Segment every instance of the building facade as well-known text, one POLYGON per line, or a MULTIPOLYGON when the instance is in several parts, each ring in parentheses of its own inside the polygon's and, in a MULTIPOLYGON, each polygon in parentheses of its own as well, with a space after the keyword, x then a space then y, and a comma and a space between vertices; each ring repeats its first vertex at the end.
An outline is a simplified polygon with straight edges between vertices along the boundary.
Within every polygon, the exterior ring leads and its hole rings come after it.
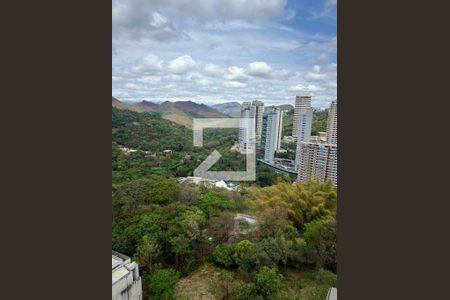
POLYGON ((278 130, 278 139, 277 144, 276 151, 280 151, 281 149, 281 145, 283 134, 283 120, 285 112, 284 110, 279 109, 280 113, 279 119, 278 130))
POLYGON ((112 251, 112 300, 143 300, 142 291, 142 285, 141 278, 139 275, 139 267, 135 262, 131 262, 130 258, 124 255, 114 251, 112 251))
POLYGON ((294 111, 293 124, 292 136, 295 138, 299 137, 298 136, 298 123, 299 115, 303 112, 310 108, 311 108, 311 96, 296 96, 294 111))
POLYGON ((337 146, 337 102, 335 99, 331 104, 330 109, 329 107, 327 126, 327 143, 330 144, 336 144, 337 146))
POLYGON ((239 130, 239 148, 240 152, 244 154, 250 151, 254 151, 256 144, 256 138, 254 125, 254 121, 249 123, 243 120, 246 119, 250 119, 255 120, 255 111, 252 107, 251 102, 245 102, 241 104, 241 112, 240 119, 241 117, 241 122, 239 130))
MULTIPOLYGON (((294 166, 296 171, 298 170, 301 159, 302 154, 301 149, 301 143, 306 142, 310 142, 311 137, 311 133, 313 113, 313 108, 309 107, 310 108, 303 109, 298 113, 297 118, 297 140, 295 160, 294 166)), ((294 117, 295 119, 295 114, 294 117)))
POLYGON ((249 151, 255 151, 256 146, 260 144, 262 125, 262 119, 264 108, 264 103, 260 101, 256 100, 252 102, 245 102, 241 104, 241 113, 240 115, 241 119, 247 119, 249 118, 253 120, 251 123, 244 124, 245 121, 241 121, 241 126, 239 132, 239 148, 241 153, 246 153, 249 151))
POLYGON ((262 119, 264 111, 264 103, 261 101, 256 100, 252 102, 252 106, 254 110, 255 126, 255 133, 256 143, 258 144, 260 143, 262 128, 262 119))
POLYGON ((317 180, 321 182, 325 182, 329 180, 333 183, 333 186, 337 188, 337 145, 333 144, 325 144, 301 142, 300 144, 301 158, 298 171, 297 182, 306 183, 309 179, 313 180, 317 180))
POLYGON ((275 150, 279 149, 279 145, 281 141, 281 137, 280 137, 282 129, 281 116, 281 112, 277 107, 272 107, 263 113, 262 125, 261 140, 258 157, 262 159, 271 164, 274 164, 274 160, 275 150))

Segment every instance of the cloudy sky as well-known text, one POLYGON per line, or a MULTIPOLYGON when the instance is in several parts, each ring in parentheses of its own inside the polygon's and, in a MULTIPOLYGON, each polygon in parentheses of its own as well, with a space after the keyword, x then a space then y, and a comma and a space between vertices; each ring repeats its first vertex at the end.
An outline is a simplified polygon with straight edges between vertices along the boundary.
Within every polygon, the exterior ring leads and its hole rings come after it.
POLYGON ((337 41, 336 36, 336 0, 112 0, 112 95, 120 100, 137 101, 163 101, 190 100, 201 103, 217 103, 258 99, 270 104, 294 103, 295 95, 312 95, 314 107, 327 107, 330 101, 336 98, 337 41))

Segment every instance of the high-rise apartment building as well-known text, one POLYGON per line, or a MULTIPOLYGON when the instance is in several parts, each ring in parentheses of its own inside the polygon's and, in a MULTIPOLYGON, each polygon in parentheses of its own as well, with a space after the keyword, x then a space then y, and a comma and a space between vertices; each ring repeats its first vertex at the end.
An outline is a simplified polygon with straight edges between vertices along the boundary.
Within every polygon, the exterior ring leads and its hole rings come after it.
POLYGON ((298 137, 298 125, 299 115, 303 112, 310 108, 311 108, 311 96, 296 96, 295 106, 294 111, 293 125, 292 136, 296 138, 298 137))
POLYGON ((282 128, 280 128, 281 116, 281 112, 278 108, 272 107, 263 113, 262 123, 261 142, 258 157, 266 161, 271 164, 275 163, 274 162, 274 157, 275 151, 279 148, 280 138, 282 128))
POLYGON ((241 123, 239 131, 239 149, 242 154, 246 153, 249 151, 254 151, 256 142, 255 137, 255 127, 254 129, 255 119, 254 111, 250 102, 245 102, 241 104, 241 123), (251 119, 251 122, 247 122, 248 119, 251 119))
POLYGON ((257 144, 259 144, 260 143, 262 127, 262 119, 264 111, 264 103, 261 101, 256 100, 252 102, 252 106, 254 110, 255 124, 255 136, 257 144))
MULTIPOLYGON (((295 170, 298 170, 302 154, 301 149, 301 143, 306 142, 310 142, 311 137, 311 133, 313 113, 313 108, 309 107, 310 108, 303 108, 298 112, 297 117, 297 143, 296 148, 295 165, 294 163, 295 170)), ((294 119, 295 121, 295 114, 294 119)))
POLYGON ((278 139, 276 149, 278 151, 282 150, 281 149, 281 142, 283 135, 283 120, 285 111, 284 111, 280 109, 279 108, 280 114, 278 128, 278 139))
POLYGON ((252 124, 245 124, 246 126, 241 122, 241 127, 239 133, 239 146, 241 153, 245 153, 250 150, 255 150, 256 145, 260 144, 262 125, 262 119, 264 108, 264 103, 260 101, 256 100, 252 102, 246 102, 242 103, 241 108, 241 119, 248 118, 253 119, 252 124))
POLYGON ((327 126, 327 143, 330 144, 337 144, 337 102, 335 99, 331 104, 330 109, 329 107, 327 126))
POLYGON ((301 154, 301 158, 298 173, 297 182, 306 183, 309 179, 314 180, 319 180, 320 182, 324 182, 328 180, 331 180, 334 186, 337 187, 337 144, 328 144, 312 143, 300 142, 301 154))

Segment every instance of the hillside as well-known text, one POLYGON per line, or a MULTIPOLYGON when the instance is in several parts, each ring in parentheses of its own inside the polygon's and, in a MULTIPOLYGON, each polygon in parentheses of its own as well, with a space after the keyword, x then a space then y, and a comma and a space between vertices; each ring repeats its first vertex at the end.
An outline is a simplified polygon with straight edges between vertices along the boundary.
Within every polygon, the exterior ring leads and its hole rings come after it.
MULTIPOLYGON (((112 134, 113 166, 113 183, 118 183, 139 178, 151 176, 155 174, 170 176, 192 176, 194 169, 214 150, 220 151, 222 157, 210 170, 230 170, 241 171, 245 170, 245 156, 232 150, 238 138, 238 128, 208 128, 204 130, 204 147, 193 147, 193 133, 191 129, 163 118, 159 112, 138 112, 112 107, 112 134), (164 150, 171 150, 171 153, 164 153, 164 150)), ((272 174, 265 174, 276 178, 272 174)))
POLYGON ((227 115, 218 111, 213 108, 203 104, 198 104, 191 101, 183 101, 171 102, 167 101, 160 104, 153 103, 145 100, 137 103, 127 104, 113 97, 112 98, 112 106, 121 109, 125 109, 137 112, 155 112, 160 113, 162 118, 190 128, 192 128, 192 118, 218 118, 227 117, 227 115))
POLYGON ((277 106, 280 110, 285 111, 289 111, 294 109, 294 106, 290 104, 282 104, 284 105, 279 105, 277 106))
POLYGON ((240 103, 236 102, 227 102, 229 103, 224 103, 212 105, 212 107, 218 111, 227 115, 231 117, 240 117, 240 113, 241 107, 240 103))
POLYGON ((162 151, 166 149, 172 149, 178 151, 192 150, 192 131, 183 126, 171 122, 162 118, 160 113, 154 112, 137 113, 133 111, 112 107, 112 141, 122 146, 133 149, 137 149, 145 151, 162 151))

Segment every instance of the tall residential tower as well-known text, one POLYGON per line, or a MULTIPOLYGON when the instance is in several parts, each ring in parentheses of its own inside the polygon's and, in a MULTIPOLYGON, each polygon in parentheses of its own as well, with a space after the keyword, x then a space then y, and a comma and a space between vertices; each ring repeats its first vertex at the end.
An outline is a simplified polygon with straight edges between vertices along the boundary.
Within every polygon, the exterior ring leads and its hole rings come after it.
POLYGON ((292 136, 296 138, 298 137, 298 123, 299 115, 303 112, 310 108, 311 108, 311 96, 296 96, 294 112, 292 136))
POLYGON ((337 144, 337 102, 336 100, 332 101, 332 102, 328 112, 327 131, 327 143, 330 144, 337 144))
POLYGON ((239 133, 239 148, 241 153, 245 153, 249 150, 255 150, 256 146, 260 144, 262 127, 262 119, 264 108, 264 103, 260 101, 256 100, 251 102, 245 102, 241 104, 241 118, 248 118, 253 119, 252 124, 246 124, 246 129, 241 127, 239 133))
POLYGON ((275 107, 270 107, 263 115, 262 121, 262 125, 261 142, 258 157, 266 161, 271 164, 274 164, 274 159, 275 151, 279 149, 280 138, 282 127, 281 111, 275 107))
MULTIPOLYGON (((296 148, 295 165, 294 163, 295 170, 298 170, 302 154, 301 149, 301 144, 306 142, 310 142, 311 137, 311 133, 313 113, 313 108, 310 107, 305 109, 300 110, 297 116, 297 143, 296 148)), ((295 114, 294 117, 295 119, 295 114)))
POLYGON ((239 131, 239 148, 240 152, 244 154, 250 151, 254 151, 256 146, 255 135, 255 129, 254 125, 255 121, 254 108, 253 110, 250 102, 245 102, 241 104, 241 113, 240 117, 241 119, 241 123, 239 131), (247 119, 252 119, 250 123, 246 122, 247 119))

